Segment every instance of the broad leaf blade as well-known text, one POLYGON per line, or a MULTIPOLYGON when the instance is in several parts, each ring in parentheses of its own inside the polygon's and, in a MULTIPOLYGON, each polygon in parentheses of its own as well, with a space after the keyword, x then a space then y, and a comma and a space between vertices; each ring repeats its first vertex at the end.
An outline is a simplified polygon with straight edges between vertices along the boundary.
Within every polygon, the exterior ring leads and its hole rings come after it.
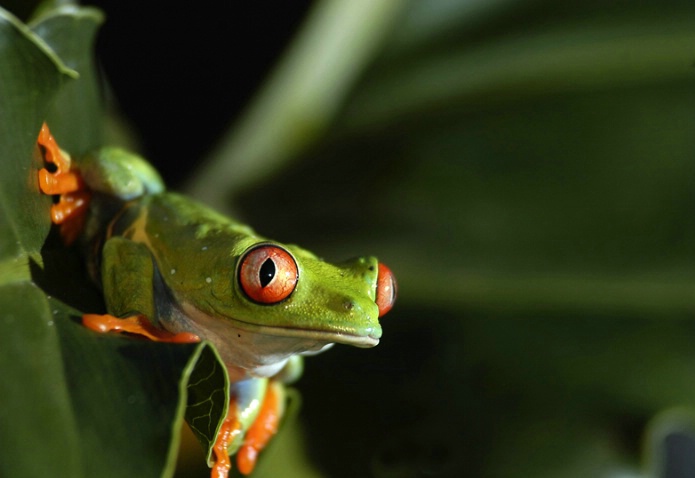
POLYGON ((79 478, 84 476, 82 465, 82 442, 76 422, 77 414, 82 412, 72 407, 70 394, 64 378, 56 324, 43 293, 28 282, 0 286, 0 322, 3 329, 0 350, 0 367, 3 379, 0 383, 0 395, 2 399, 2 407, 0 411, 0 475, 5 476, 38 476, 47 475, 79 478))
POLYGON ((38 37, 34 35, 10 13, 0 9, 0 74, 0 160, 4 171, 0 178, 0 225, 4 235, 0 241, 0 267, 9 260, 16 260, 25 253, 38 253, 48 232, 49 225, 44 219, 50 200, 38 193, 36 177, 38 157, 31 161, 37 134, 42 120, 45 116, 52 100, 61 87, 74 73, 63 64, 38 37))
POLYGON ((210 346, 204 343, 188 345, 172 344, 159 344, 122 337, 100 336, 65 318, 58 322, 62 349, 66 383, 73 408, 80 411, 75 416, 75 424, 83 443, 79 450, 83 463, 84 477, 99 475, 106 468, 110 476, 130 477, 135 476, 171 476, 178 450, 179 434, 186 403, 186 377, 190 370, 194 370, 199 357, 210 354, 210 346))
MULTIPOLYGON (((91 71, 91 42, 101 17, 92 10, 65 8, 45 11, 33 27, 67 58, 62 62, 44 40, 0 8, 0 156, 4 172, 0 177, 0 345, 0 372, 4 379, 0 391, 3 401, 0 426, 0 474, 9 476, 106 477, 153 477, 172 476, 189 389, 194 399, 202 393, 188 382, 189 377, 208 376, 204 392, 219 397, 228 394, 224 367, 208 344, 181 345, 161 344, 124 338, 100 336, 78 325, 80 312, 64 304, 79 304, 91 286, 73 252, 54 241, 45 242, 50 226, 49 211, 50 199, 39 192, 36 177, 41 161, 35 144, 40 124, 48 115, 63 123, 72 118, 71 127, 63 129, 58 141, 82 151, 98 145, 101 119, 98 115, 95 77, 85 74, 55 103, 54 99, 66 82, 77 75, 64 64, 91 71), (41 284, 57 294, 50 300, 31 280, 41 284), (60 112, 59 116, 47 112, 53 103, 60 112), (198 368, 199 357, 205 365, 198 368)), ((228 404, 220 398, 206 410, 212 423, 205 436, 210 442, 228 404)))

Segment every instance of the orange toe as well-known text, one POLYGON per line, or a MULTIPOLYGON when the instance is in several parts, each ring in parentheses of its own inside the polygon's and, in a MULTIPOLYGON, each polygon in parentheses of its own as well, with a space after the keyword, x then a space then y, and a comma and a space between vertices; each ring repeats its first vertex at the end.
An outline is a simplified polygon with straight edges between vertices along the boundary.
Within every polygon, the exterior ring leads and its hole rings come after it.
POLYGON ((80 175, 74 171, 70 171, 71 163, 70 157, 61 150, 45 123, 44 123, 39 134, 37 141, 41 147, 46 162, 55 166, 56 171, 52 172, 45 168, 41 169, 38 173, 39 187, 44 194, 51 195, 60 195, 59 201, 51 207, 51 218, 53 223, 61 225, 61 235, 66 243, 70 244, 79 236, 84 224, 89 202, 91 196, 80 175))

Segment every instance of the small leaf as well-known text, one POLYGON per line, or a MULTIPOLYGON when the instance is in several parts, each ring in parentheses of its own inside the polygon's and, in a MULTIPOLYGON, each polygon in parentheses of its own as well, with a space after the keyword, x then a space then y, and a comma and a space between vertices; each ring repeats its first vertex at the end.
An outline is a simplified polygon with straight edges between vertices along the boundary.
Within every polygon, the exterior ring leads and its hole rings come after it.
POLYGON ((219 356, 213 347, 206 347, 200 350, 200 354, 196 360, 191 359, 192 365, 187 385, 188 398, 185 417, 193 432, 207 452, 207 462, 212 467, 212 451, 216 436, 222 422, 226 416, 229 404, 229 379, 219 356))

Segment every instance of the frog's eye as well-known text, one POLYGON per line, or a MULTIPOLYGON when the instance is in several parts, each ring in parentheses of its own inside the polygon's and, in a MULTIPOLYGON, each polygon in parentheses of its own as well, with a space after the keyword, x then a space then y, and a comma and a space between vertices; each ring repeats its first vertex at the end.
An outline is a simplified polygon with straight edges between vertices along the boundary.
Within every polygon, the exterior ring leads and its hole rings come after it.
POLYGON ((283 248, 273 245, 262 245, 249 250, 241 260, 238 277, 241 288, 250 299, 261 304, 275 304, 287 298, 295 289, 298 279, 298 267, 292 255, 283 248))
POLYGON ((375 301, 379 310, 379 317, 385 315, 393 306, 395 302, 397 293, 397 285, 394 275, 388 267, 382 263, 378 263, 378 270, 376 292, 376 299, 375 301))

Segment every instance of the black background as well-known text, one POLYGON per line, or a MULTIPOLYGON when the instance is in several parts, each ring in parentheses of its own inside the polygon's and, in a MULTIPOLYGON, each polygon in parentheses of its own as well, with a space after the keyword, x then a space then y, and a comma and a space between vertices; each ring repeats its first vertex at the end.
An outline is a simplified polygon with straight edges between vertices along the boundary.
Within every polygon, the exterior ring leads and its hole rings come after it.
POLYGON ((201 0, 194 4, 181 2, 144 2, 137 0, 96 0, 83 3, 99 7, 107 16, 98 36, 96 55, 118 107, 134 130, 144 153, 156 166, 170 185, 175 186, 186 178, 187 174, 204 156, 250 101, 299 28, 311 4, 308 0, 288 2, 257 1, 253 2, 235 2, 220 0, 201 0))

